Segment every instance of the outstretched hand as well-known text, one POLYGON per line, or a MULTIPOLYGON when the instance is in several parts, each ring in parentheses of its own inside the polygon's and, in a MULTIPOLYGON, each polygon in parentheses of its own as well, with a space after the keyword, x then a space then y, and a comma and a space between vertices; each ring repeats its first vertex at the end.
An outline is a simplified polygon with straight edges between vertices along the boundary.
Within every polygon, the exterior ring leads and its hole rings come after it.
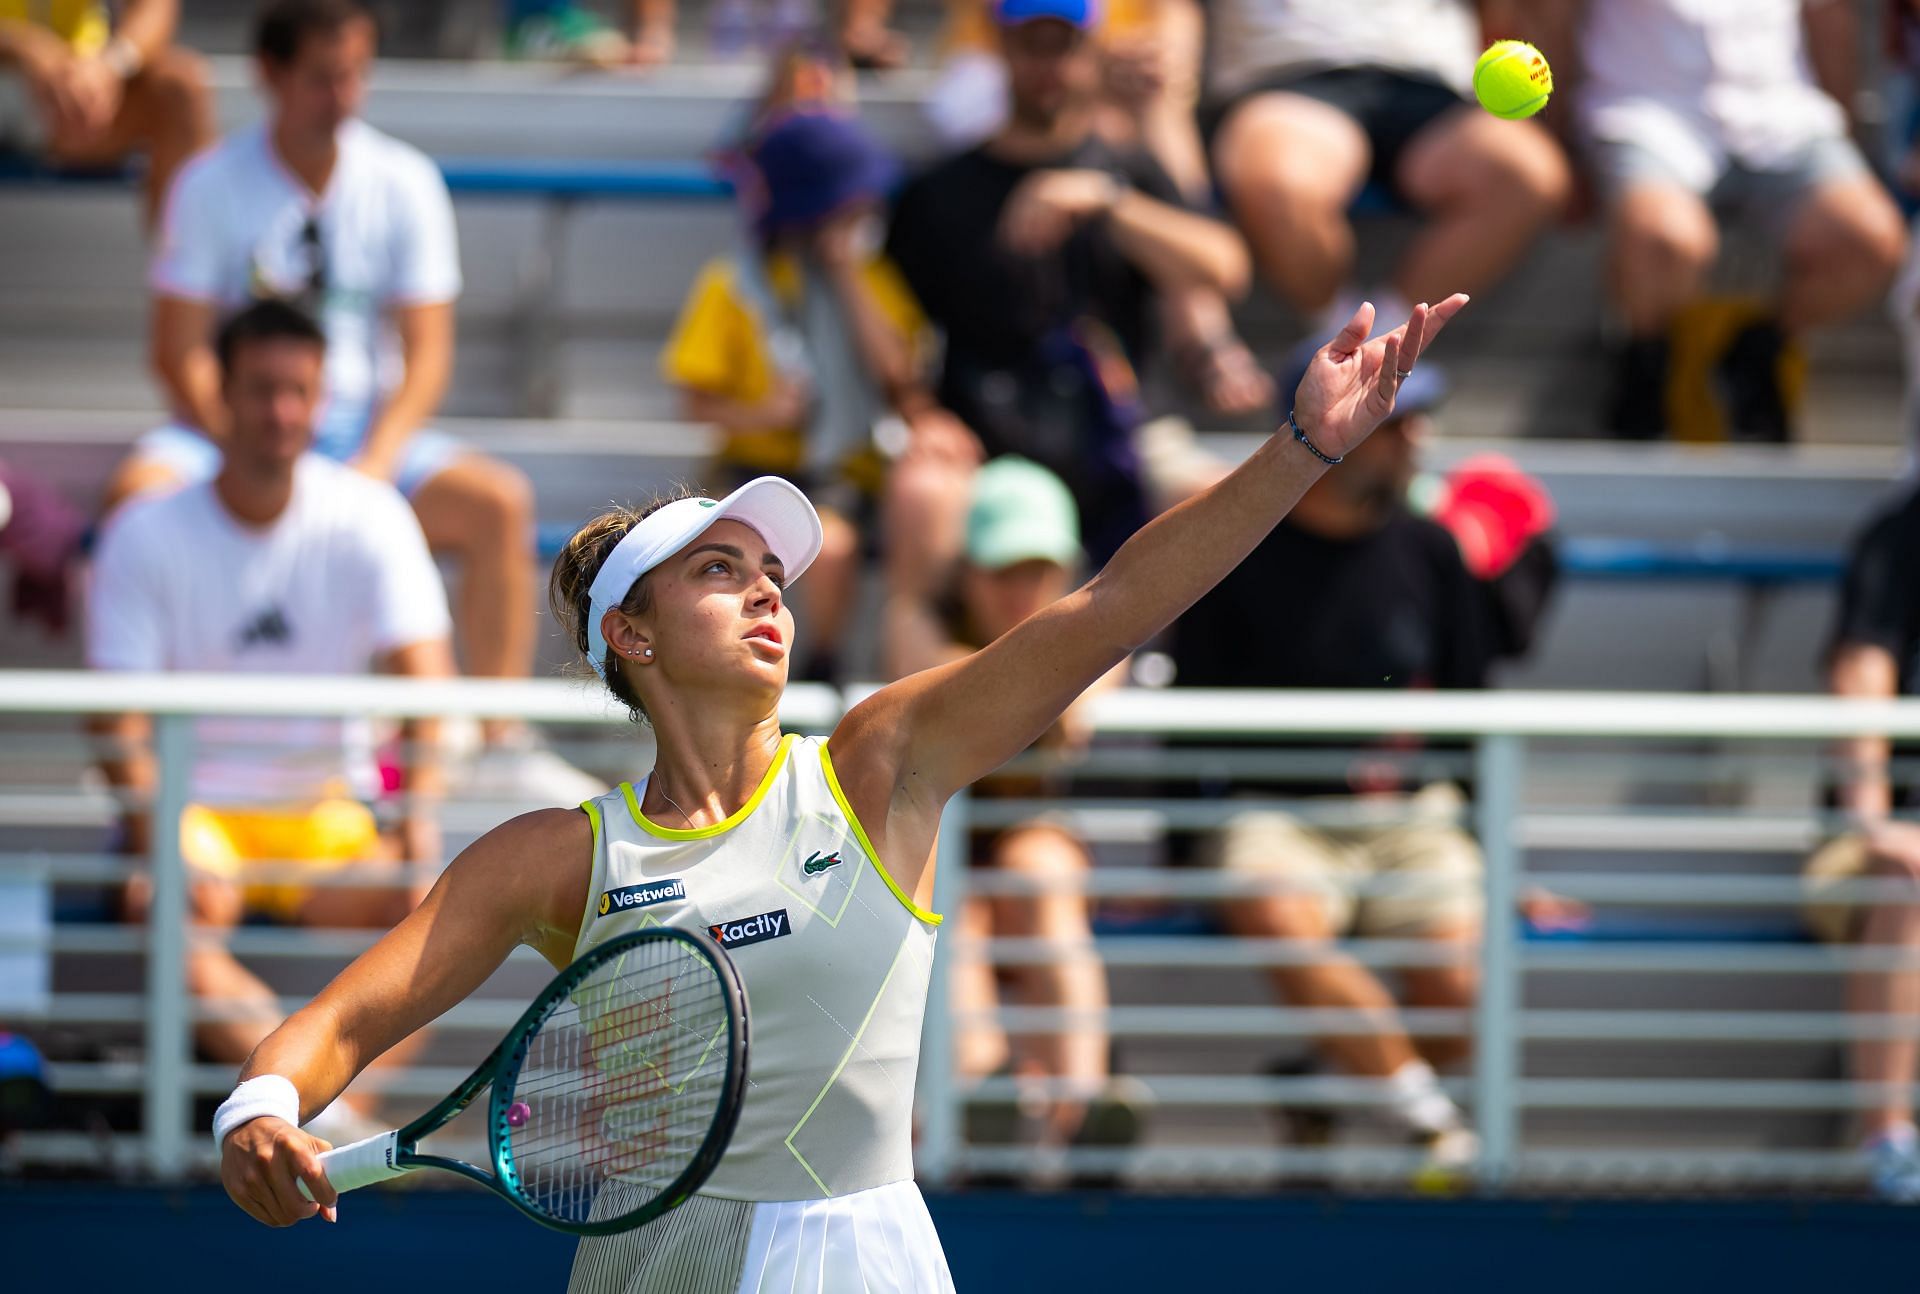
POLYGON ((1340 334, 1317 352, 1291 402, 1296 421, 1318 450, 1331 457, 1340 457, 1358 445, 1392 414, 1398 386, 1411 373, 1428 345, 1470 299, 1464 294, 1455 294, 1437 305, 1418 304, 1407 321, 1389 333, 1367 340, 1376 317, 1372 303, 1364 303, 1340 334))

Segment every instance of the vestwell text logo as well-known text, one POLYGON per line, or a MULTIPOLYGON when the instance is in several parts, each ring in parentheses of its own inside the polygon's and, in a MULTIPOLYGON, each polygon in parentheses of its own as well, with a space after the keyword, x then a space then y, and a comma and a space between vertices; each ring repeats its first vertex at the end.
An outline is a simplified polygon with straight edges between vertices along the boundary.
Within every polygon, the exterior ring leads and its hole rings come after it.
POLYGON ((598 914, 602 916, 666 902, 686 899, 685 882, 678 877, 670 880, 632 885, 606 891, 599 897, 598 914))

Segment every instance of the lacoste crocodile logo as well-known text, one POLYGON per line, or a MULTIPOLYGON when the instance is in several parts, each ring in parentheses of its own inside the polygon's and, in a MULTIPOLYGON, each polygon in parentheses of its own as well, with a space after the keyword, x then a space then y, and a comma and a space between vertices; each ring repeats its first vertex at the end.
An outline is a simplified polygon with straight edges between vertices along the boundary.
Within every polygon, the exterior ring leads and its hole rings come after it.
POLYGON ((817 852, 810 856, 803 864, 803 872, 810 876, 819 874, 833 867, 839 866, 843 861, 837 851, 823 856, 817 852))

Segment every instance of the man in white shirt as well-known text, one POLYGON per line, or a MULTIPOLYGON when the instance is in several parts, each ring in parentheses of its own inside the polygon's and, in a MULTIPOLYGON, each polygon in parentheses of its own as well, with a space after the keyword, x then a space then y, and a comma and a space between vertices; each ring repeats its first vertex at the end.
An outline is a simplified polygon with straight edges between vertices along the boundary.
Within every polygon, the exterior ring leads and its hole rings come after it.
MULTIPOLYGON (((392 486, 308 452, 321 395, 326 342, 316 322, 288 303, 265 300, 231 319, 218 337, 225 434, 221 467, 212 479, 128 504, 109 523, 96 553, 88 604, 87 662, 97 670, 351 676, 373 670, 422 678, 451 676, 450 620, 442 585, 417 522, 392 486)), ((440 854, 433 806, 440 791, 431 723, 408 725, 398 821, 383 833, 371 809, 383 782, 364 727, 334 720, 243 718, 199 721, 189 807, 181 823, 181 849, 193 873, 193 911, 204 924, 233 925, 251 910, 297 925, 386 927, 410 911, 440 854), (419 866, 413 889, 299 885, 284 868, 329 869, 385 859, 419 866)), ((247 1017, 202 1023, 196 1036, 210 1057, 238 1063, 278 1021, 272 992, 221 948, 201 946, 189 953, 189 986, 197 996, 253 1005, 247 1017)), ((150 844, 146 805, 156 779, 143 715, 102 721, 107 777, 126 796, 125 845, 143 855, 150 844)), ((135 886, 129 908, 143 911, 145 886, 135 886)))
MULTIPOLYGON (((478 677, 522 677, 532 668, 537 601, 532 494, 524 475, 423 426, 440 404, 454 364, 454 304, 462 285, 453 210, 444 180, 429 157, 358 119, 376 46, 374 21, 358 0, 273 0, 259 17, 254 38, 259 74, 271 103, 268 121, 237 132, 186 166, 170 198, 150 271, 152 360, 176 422, 143 438, 108 490, 109 508, 138 492, 212 476, 226 427, 210 345, 218 315, 269 295, 299 302, 319 319, 327 335, 326 394, 315 430, 315 450, 397 486, 410 501, 433 550, 459 563, 454 613, 466 671, 478 677)), ((598 785, 576 774, 548 795, 559 804, 597 793, 598 785)), ((515 725, 496 723, 486 733, 496 746, 518 740, 515 725)))
POLYGON ((1721 365, 1731 399, 1727 418, 1736 437, 1782 440, 1789 432, 1774 370, 1788 339, 1845 317, 1882 298, 1904 255, 1906 235, 1899 213, 1848 135, 1859 36, 1855 0, 1559 0, 1559 28, 1579 33, 1555 68, 1573 94, 1579 128, 1608 211, 1611 295, 1627 331, 1609 423, 1617 435, 1658 436, 1664 428, 1668 328, 1680 310, 1699 297, 1721 246, 1717 214, 1763 231, 1780 251, 1782 276, 1771 319, 1748 327, 1734 340, 1721 365))
POLYGON ((1390 319, 1401 301, 1434 300, 1456 290, 1476 291, 1508 269, 1569 198, 1570 176, 1564 156, 1550 136, 1534 122, 1501 122, 1471 104, 1471 75, 1481 44, 1483 16, 1492 30, 1515 30, 1505 11, 1525 9, 1506 0, 1215 0, 1208 8, 1210 55, 1204 116, 1217 180, 1269 286, 1294 307, 1307 312, 1351 312, 1341 297, 1353 271, 1356 241, 1348 210, 1370 180, 1419 214, 1423 222, 1385 286, 1366 292, 1390 319))

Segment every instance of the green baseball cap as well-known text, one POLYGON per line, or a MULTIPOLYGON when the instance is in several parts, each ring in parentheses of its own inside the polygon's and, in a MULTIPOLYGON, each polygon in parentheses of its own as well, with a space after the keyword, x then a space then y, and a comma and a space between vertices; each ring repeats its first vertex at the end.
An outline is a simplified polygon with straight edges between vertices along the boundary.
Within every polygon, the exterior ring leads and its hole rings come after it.
POLYGON ((1069 490, 1056 474, 1019 456, 1003 456, 984 465, 976 474, 967 521, 966 556, 975 566, 994 571, 1028 560, 1041 559, 1072 567, 1080 558, 1079 523, 1076 505, 1069 490))

